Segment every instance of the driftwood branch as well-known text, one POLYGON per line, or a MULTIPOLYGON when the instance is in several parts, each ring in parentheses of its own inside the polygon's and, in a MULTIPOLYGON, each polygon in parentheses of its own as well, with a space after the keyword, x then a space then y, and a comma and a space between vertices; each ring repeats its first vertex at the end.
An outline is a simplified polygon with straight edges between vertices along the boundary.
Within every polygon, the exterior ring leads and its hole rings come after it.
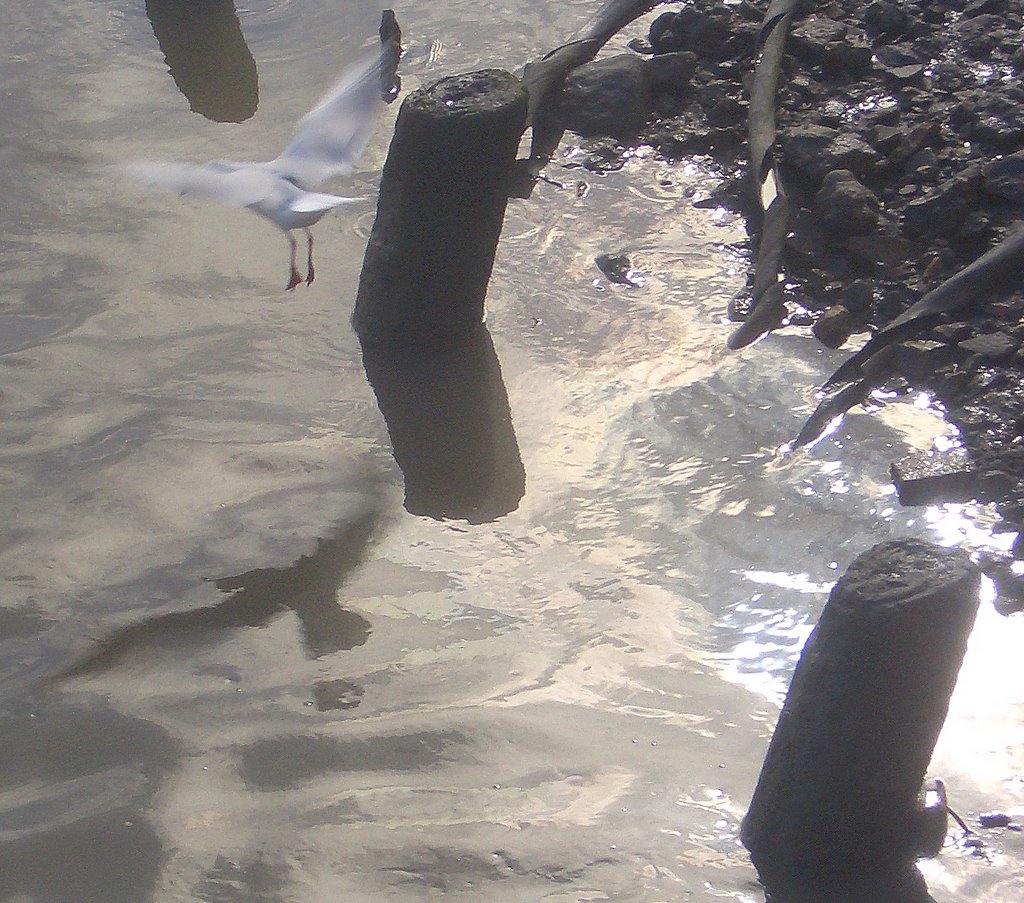
POLYGON ((790 206, 779 172, 773 148, 776 136, 775 101, 783 51, 797 0, 772 0, 764 19, 758 39, 761 51, 756 64, 751 89, 748 124, 750 152, 750 179, 764 217, 756 260, 750 315, 728 338, 727 346, 734 350, 744 347, 780 324, 786 313, 779 278, 783 248, 788 231, 790 206))
POLYGON ((552 89, 559 84, 571 70, 593 59, 608 40, 624 27, 666 0, 608 0, 598 11, 587 25, 580 29, 572 40, 554 49, 538 60, 526 65, 522 80, 529 94, 528 124, 535 125, 552 89))
POLYGON ((942 315, 985 300, 987 296, 1020 284, 1022 280, 1021 269, 1024 264, 1024 229, 1020 229, 931 291, 871 338, 863 347, 831 375, 822 388, 845 384, 839 391, 823 400, 805 423, 794 443, 795 448, 814 442, 834 419, 865 399, 869 392, 884 381, 891 371, 895 353, 895 344, 936 323, 942 315))
POLYGON ((969 265, 932 290, 876 334, 829 378, 824 387, 853 379, 862 374, 865 362, 885 346, 904 338, 932 324, 940 315, 981 300, 987 295, 1004 287, 1004 283, 1018 284, 1020 280, 1020 269, 1024 261, 1024 228, 1012 234, 969 265))

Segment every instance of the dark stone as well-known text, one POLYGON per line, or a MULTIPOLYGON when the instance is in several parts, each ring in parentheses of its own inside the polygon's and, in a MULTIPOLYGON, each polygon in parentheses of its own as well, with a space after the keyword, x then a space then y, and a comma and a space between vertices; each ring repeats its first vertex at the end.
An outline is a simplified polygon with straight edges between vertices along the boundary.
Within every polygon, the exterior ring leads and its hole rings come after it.
POLYGON ((648 36, 648 41, 656 54, 674 53, 686 49, 685 38, 681 28, 677 27, 677 14, 673 12, 664 12, 654 19, 649 29, 648 36))
POLYGON ((874 53, 880 69, 899 83, 910 82, 919 79, 927 66, 927 62, 920 59, 918 55, 898 45, 877 48, 874 53))
POLYGON ((956 33, 968 55, 975 59, 984 59, 999 43, 1004 29, 1005 21, 1002 17, 992 14, 982 14, 960 20, 954 27, 956 33))
POLYGON ((646 61, 648 83, 652 86, 666 88, 675 93, 681 93, 690 86, 692 78, 697 68, 697 55, 689 51, 657 54, 646 61))
POLYGON ((818 187, 827 173, 833 170, 848 170, 860 177, 870 171, 880 158, 878 152, 855 136, 822 126, 806 125, 789 130, 782 138, 783 158, 784 165, 812 186, 818 187))
POLYGON ((1012 817, 1005 813, 999 812, 992 812, 988 813, 982 813, 978 818, 978 822, 980 827, 988 829, 1006 827, 1010 825, 1012 821, 1012 817))
POLYGON ((894 353, 890 360, 892 368, 912 382, 927 384, 935 371, 953 361, 956 355, 956 349, 947 343, 924 339, 912 339, 893 345, 894 353))
POLYGON ((820 63, 825 60, 828 46, 845 38, 849 29, 846 25, 834 19, 819 15, 811 15, 791 30, 790 38, 794 51, 802 58, 812 63, 820 63))
POLYGON ((602 174, 621 170, 625 164, 625 148, 612 138, 603 137, 594 139, 589 139, 580 146, 585 153, 583 167, 589 171, 602 174))
POLYGON ((906 133, 906 129, 902 127, 878 124, 872 127, 869 134, 871 143, 881 153, 888 154, 896 149, 901 143, 906 133))
POLYGON ((967 449, 955 448, 944 452, 934 451, 912 454, 891 465, 890 473, 901 504, 908 506, 939 504, 946 502, 965 502, 974 498, 978 489, 978 476, 967 449))
POLYGON ((984 181, 984 188, 985 192, 996 197, 1016 203, 1024 204, 1024 150, 1007 156, 993 162, 989 168, 984 181))
POLYGON ((734 98, 726 96, 720 99, 706 111, 709 123, 713 126, 718 127, 733 126, 746 121, 747 108, 734 98))
POLYGON ((963 7, 963 18, 969 18, 984 14, 1003 14, 1010 11, 1014 6, 1019 10, 1020 6, 1019 2, 1012 4, 1007 0, 972 0, 963 7))
POLYGON ((848 309, 855 316, 862 316, 872 309, 874 302, 874 286, 869 280, 859 279, 845 284, 839 293, 840 303, 848 309))
POLYGON ((905 206, 903 223, 905 231, 911 235, 932 237, 952 235, 960 228, 978 198, 978 179, 960 176, 942 183, 922 198, 912 201, 905 206))
POLYGON ((812 332, 821 343, 832 350, 838 348, 846 342, 852 331, 852 317, 849 310, 841 304, 835 304, 822 313, 814 322, 812 332))
POLYGON ((867 24, 880 32, 892 35, 900 35, 905 32, 908 22, 908 17, 901 5, 891 0, 874 0, 864 9, 864 19, 867 24))
MULTIPOLYGON (((859 556, 838 582, 801 654, 740 835, 767 890, 799 881, 825 888, 857 877, 909 870, 922 847, 919 791, 945 716, 979 603, 980 575, 964 551, 906 539, 881 543, 859 556)), ((842 897, 821 893, 812 900, 917 900, 906 895, 842 897)))
POLYGON ((970 325, 962 321, 956 321, 934 326, 931 331, 939 340, 948 343, 955 343, 971 336, 974 331, 970 325))
POLYGON ((832 236, 842 238, 872 233, 878 224, 880 204, 876 196, 856 179, 853 173, 847 170, 834 170, 825 176, 822 187, 815 197, 815 207, 823 229, 832 236))
POLYGON ((643 281, 633 270, 630 258, 624 254, 602 254, 595 258, 595 263, 600 271, 613 283, 634 287, 642 285, 643 281))
POLYGON ((660 14, 650 26, 648 39, 656 54, 684 51, 693 51, 700 57, 715 60, 727 60, 736 49, 734 24, 729 11, 708 5, 700 7, 688 6, 674 13, 670 12, 660 14))
POLYGON ((791 30, 790 40, 795 54, 809 63, 819 65, 829 70, 845 70, 852 73, 861 74, 871 69, 872 51, 861 33, 836 20, 823 15, 810 15, 791 30))
POLYGON ((1024 105, 1024 91, 1014 86, 1004 86, 996 93, 988 93, 974 106, 974 120, 970 130, 972 140, 989 142, 1002 148, 1017 149, 1024 141, 1024 115, 1021 110, 1024 105))
POLYGON ((902 236, 894 233, 895 230, 888 228, 884 225, 879 234, 852 237, 846 240, 846 248, 863 261, 873 264, 881 264, 887 267, 895 268, 905 264, 911 251, 910 243, 902 236))
POLYGON ((958 347, 966 352, 979 355, 984 359, 989 361, 1004 362, 1009 360, 1021 345, 1021 339, 1002 331, 993 333, 982 334, 959 342, 958 347))
POLYGON ((609 135, 621 138, 633 137, 650 117, 652 112, 650 85, 647 76, 647 65, 639 55, 630 53, 590 62, 575 69, 567 78, 560 105, 561 118, 566 127, 580 135, 609 135))
POLYGON ((872 48, 860 34, 851 34, 846 40, 829 45, 826 67, 835 70, 841 70, 853 76, 864 76, 872 70, 873 64, 873 53, 872 48))

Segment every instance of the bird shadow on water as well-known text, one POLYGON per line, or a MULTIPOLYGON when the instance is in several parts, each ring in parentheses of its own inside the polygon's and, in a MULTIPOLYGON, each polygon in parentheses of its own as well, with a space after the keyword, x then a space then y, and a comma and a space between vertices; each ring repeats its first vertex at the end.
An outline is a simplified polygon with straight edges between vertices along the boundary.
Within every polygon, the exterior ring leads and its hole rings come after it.
MULTIPOLYGON (((318 539, 316 550, 286 567, 259 568, 210 581, 228 598, 213 606, 162 614, 121 628, 100 641, 90 652, 50 678, 48 683, 101 673, 117 665, 133 652, 167 644, 171 637, 177 643, 207 644, 214 639, 214 632, 245 627, 260 627, 290 609, 299 618, 303 643, 308 656, 314 659, 365 644, 372 630, 365 618, 338 605, 337 591, 361 564, 381 534, 384 518, 381 509, 373 508, 334 528, 327 537, 318 539)), ((350 688, 349 698, 359 696, 350 688)))

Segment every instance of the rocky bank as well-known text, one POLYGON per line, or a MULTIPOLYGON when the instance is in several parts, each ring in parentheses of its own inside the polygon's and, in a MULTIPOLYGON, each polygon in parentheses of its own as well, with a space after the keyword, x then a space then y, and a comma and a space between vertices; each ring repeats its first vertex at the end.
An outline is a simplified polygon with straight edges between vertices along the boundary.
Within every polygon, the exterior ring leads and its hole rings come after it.
MULTIPOLYGON (((852 333, 884 326, 926 293, 1024 224, 1024 0, 836 0, 799 4, 787 42, 777 100, 777 152, 795 213, 783 260, 790 324, 807 326, 828 347, 840 347, 852 333)), ((560 102, 563 125, 590 139, 588 166, 601 171, 620 165, 621 151, 630 144, 647 143, 671 159, 700 153, 713 156, 729 175, 713 202, 746 214, 755 248, 759 222, 746 177, 747 92, 767 3, 697 1, 668 9, 652 21, 647 39, 631 42, 632 53, 604 58, 577 69, 568 80, 560 102)), ((899 345, 887 382, 891 388, 933 391, 961 431, 964 450, 949 461, 917 461, 913 466, 926 482, 914 483, 898 465, 894 474, 907 503, 970 498, 997 502, 1007 530, 1024 530, 1024 274, 984 301, 946 315, 899 345)), ((1004 610, 1024 609, 1024 587, 1005 561, 990 561, 986 568, 996 578, 1004 610)), ((1024 557, 1024 540, 1018 539, 1014 557, 1024 557)))

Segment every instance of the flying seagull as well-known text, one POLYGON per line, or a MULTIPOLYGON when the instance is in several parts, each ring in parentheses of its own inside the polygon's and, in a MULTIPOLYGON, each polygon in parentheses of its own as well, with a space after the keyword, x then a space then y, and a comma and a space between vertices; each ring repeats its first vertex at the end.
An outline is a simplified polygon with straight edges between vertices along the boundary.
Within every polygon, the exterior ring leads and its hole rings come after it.
POLYGON ((127 165, 128 174, 150 187, 248 209, 274 223, 286 234, 291 246, 289 291, 303 281, 296 266, 297 243, 292 231, 302 229, 307 236, 307 286, 314 281, 312 225, 337 206, 361 200, 310 190, 330 177, 350 174, 370 139, 378 111, 397 94, 398 83, 394 70, 400 50, 397 36, 387 39, 382 25, 382 48, 345 71, 335 86, 299 123, 293 140, 278 157, 264 164, 213 160, 203 165, 139 161, 127 165))

